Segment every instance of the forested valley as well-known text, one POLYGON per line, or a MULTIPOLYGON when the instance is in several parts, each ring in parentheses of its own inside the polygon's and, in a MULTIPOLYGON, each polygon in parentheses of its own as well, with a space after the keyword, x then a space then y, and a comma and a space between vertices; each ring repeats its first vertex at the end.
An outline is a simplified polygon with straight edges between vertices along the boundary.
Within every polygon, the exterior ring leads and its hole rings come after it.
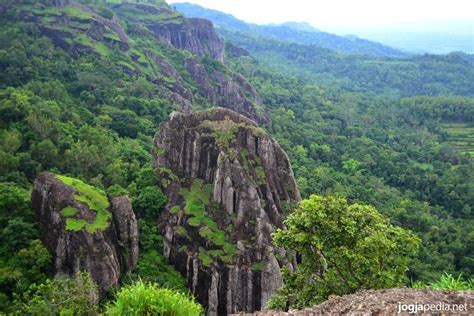
MULTIPOLYGON (((52 314, 123 313, 118 304, 144 292, 167 295, 183 302, 181 315, 199 315, 201 308, 189 296, 189 278, 168 259, 163 248, 164 233, 157 229, 161 212, 174 212, 168 202, 172 197, 163 181, 163 173, 175 182, 177 176, 167 168, 156 169, 155 161, 163 154, 153 139, 173 111, 188 113, 220 106, 233 110, 257 122, 260 128, 244 126, 256 135, 266 134, 275 139, 288 156, 303 203, 301 207, 346 210, 337 221, 364 212, 394 237, 394 244, 407 243, 401 266, 407 271, 378 271, 385 284, 374 282, 365 287, 382 288, 396 286, 421 287, 435 282, 447 273, 472 289, 474 269, 474 74, 473 56, 462 53, 452 53, 447 55, 379 56, 347 52, 276 39, 218 27, 218 33, 223 42, 201 22, 192 22, 162 1, 72 1, 0 1, 0 313, 52 314), (124 274, 112 290, 92 298, 86 293, 98 291, 89 274, 76 274, 79 285, 69 279, 53 278, 55 259, 46 243, 31 201, 34 180, 44 171, 80 180, 76 189, 94 187, 104 199, 128 195, 137 220, 140 252, 136 268, 124 274), (179 46, 166 35, 189 32, 204 44, 200 46, 179 46), (240 104, 238 109, 232 109, 232 102, 240 104)), ((221 253, 199 252, 199 259, 206 267, 214 261, 229 265, 226 255, 233 254, 232 238, 216 242, 221 231, 232 236, 231 227, 209 220, 203 214, 200 234, 225 250, 221 253)), ((195 214, 199 208, 214 207, 207 196, 205 184, 198 188, 190 181, 180 192, 186 205, 183 209, 186 215, 195 214)), ((250 169, 257 182, 271 178, 258 157, 250 169)), ((232 134, 213 131, 217 145, 231 152, 232 134)), ((301 297, 293 298, 296 306, 319 303, 331 294, 326 290, 318 292, 316 302, 301 297)), ((243 167, 248 170, 246 149, 239 149, 243 167)), ((290 237, 277 233, 282 248, 288 245, 290 237)), ((338 212, 328 212, 328 221, 320 224, 330 232, 329 218, 338 212)), ((335 293, 346 294, 352 291, 342 285, 335 293)), ((256 274, 265 269, 257 263, 251 267, 256 274)), ((389 245, 379 235, 373 244, 389 245)), ((288 203, 289 210, 299 207, 288 203)))

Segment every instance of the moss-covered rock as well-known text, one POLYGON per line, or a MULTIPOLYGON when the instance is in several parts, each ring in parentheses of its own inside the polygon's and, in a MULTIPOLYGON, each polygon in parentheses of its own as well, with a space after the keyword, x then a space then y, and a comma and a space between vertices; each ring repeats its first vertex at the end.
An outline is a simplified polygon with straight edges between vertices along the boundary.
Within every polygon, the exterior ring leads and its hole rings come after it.
POLYGON ((159 221, 164 238, 164 253, 187 280, 188 285, 201 303, 208 308, 209 314, 226 314, 238 311, 251 311, 260 309, 265 304, 269 297, 281 284, 280 268, 284 266, 293 267, 292 255, 272 245, 270 236, 276 227, 282 227, 282 221, 287 208, 297 202, 300 198, 287 156, 275 141, 268 136, 255 122, 230 110, 219 108, 187 114, 173 113, 169 121, 162 124, 154 142, 160 155, 155 155, 157 171, 166 184, 168 204, 159 221))
POLYGON ((85 183, 81 180, 49 173, 43 173, 36 179, 32 193, 31 205, 35 210, 39 220, 42 239, 54 258, 54 270, 56 275, 72 275, 79 271, 88 271, 99 286, 102 294, 112 286, 117 285, 123 272, 131 271, 136 265, 138 257, 138 232, 137 223, 130 202, 126 196, 116 197, 109 200, 103 191, 85 183))

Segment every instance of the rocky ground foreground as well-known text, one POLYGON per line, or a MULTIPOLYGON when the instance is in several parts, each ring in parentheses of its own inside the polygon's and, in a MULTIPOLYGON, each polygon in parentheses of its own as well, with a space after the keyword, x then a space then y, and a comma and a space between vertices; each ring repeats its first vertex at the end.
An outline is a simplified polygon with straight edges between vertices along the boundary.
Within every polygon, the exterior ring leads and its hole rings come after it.
POLYGON ((425 289, 390 289, 386 290, 368 290, 345 296, 332 296, 325 302, 312 308, 299 311, 280 312, 276 311, 264 311, 251 314, 245 313, 235 314, 241 316, 245 315, 262 316, 294 316, 339 315, 355 315, 359 316, 374 315, 390 315, 394 314, 405 315, 421 314, 430 315, 474 315, 474 291, 441 291, 425 289))

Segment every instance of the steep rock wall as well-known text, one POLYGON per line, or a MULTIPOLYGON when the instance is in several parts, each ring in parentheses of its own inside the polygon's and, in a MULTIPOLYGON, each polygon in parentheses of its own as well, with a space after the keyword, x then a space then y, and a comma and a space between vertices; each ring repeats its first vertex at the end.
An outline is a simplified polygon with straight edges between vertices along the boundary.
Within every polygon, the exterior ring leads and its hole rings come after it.
POLYGON ((161 125, 160 134, 155 137, 156 155, 155 166, 168 197, 168 203, 159 220, 159 227, 164 236, 164 253, 175 267, 185 276, 192 291, 207 309, 209 315, 224 315, 239 311, 253 311, 261 309, 282 282, 280 268, 286 266, 292 269, 294 265, 294 256, 271 244, 271 234, 276 228, 281 227, 283 218, 300 198, 288 157, 278 144, 251 120, 230 110, 220 108, 188 114, 172 113, 170 120, 161 125))

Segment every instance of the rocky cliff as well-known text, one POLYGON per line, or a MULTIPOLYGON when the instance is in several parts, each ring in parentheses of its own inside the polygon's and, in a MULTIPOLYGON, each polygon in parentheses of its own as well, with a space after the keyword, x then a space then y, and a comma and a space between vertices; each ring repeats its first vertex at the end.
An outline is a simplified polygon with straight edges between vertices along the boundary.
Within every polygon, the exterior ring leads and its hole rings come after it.
POLYGON ((189 19, 169 7, 164 1, 153 4, 125 2, 118 4, 108 3, 106 7, 90 4, 86 5, 77 0, 49 0, 45 2, 36 2, 21 4, 0 4, 0 8, 7 11, 9 15, 17 17, 36 25, 41 34, 51 39, 56 46, 62 48, 74 58, 91 55, 98 59, 113 60, 117 67, 130 77, 145 79, 152 84, 150 91, 184 112, 191 112, 193 108, 213 106, 229 108, 250 118, 260 124, 267 124, 270 120, 265 113, 261 98, 245 78, 226 67, 224 63, 224 44, 218 36, 211 22, 198 18, 189 19))
POLYGON ((164 236, 164 252, 174 266, 185 276, 192 291, 207 309, 209 315, 224 315, 239 311, 252 311, 261 309, 282 282, 280 268, 286 266, 292 269, 294 265, 294 256, 271 244, 271 234, 276 228, 281 227, 284 216, 300 198, 288 157, 278 144, 252 121, 232 111, 220 108, 188 114, 173 113, 169 121, 164 123, 155 139, 156 153, 156 168, 168 198, 168 203, 159 220, 159 227, 164 236))
POLYGON ((103 193, 79 180, 48 173, 44 173, 36 179, 32 193, 31 206, 36 212, 38 218, 43 241, 53 255, 54 261, 54 271, 56 275, 72 275, 79 271, 88 271, 98 285, 102 293, 118 283, 122 274, 131 270, 136 266, 138 258, 138 231, 136 219, 129 200, 126 196, 118 197, 108 200, 103 193))
POLYGON ((224 62, 224 44, 217 35, 211 22, 203 19, 193 18, 195 19, 184 19, 182 24, 171 23, 159 24, 154 24, 150 27, 157 36, 177 48, 187 50, 198 56, 204 57, 207 53, 213 58, 221 62, 224 62))
POLYGON ((181 106, 183 110, 187 111, 191 108, 191 104, 201 100, 215 106, 228 108, 244 115, 261 124, 269 123, 269 117, 264 113, 262 101, 259 95, 243 76, 232 72, 223 66, 225 46, 217 34, 212 23, 208 20, 196 18, 186 18, 165 5, 157 6, 142 4, 123 3, 112 7, 119 16, 143 27, 138 30, 136 28, 131 32, 140 32, 142 36, 154 36, 158 41, 163 42, 172 47, 188 51, 195 55, 185 58, 183 65, 172 65, 153 53, 148 54, 151 59, 155 61, 159 70, 167 79, 158 79, 157 82, 166 86, 173 92, 172 99, 181 106), (185 69, 196 87, 194 96, 177 69, 182 67, 185 69), (208 56, 218 62, 206 61, 208 56))
POLYGON ((198 56, 202 57, 208 55, 222 63, 224 60, 224 44, 218 36, 211 22, 205 19, 193 18, 190 19, 186 18, 163 3, 160 5, 153 5, 142 3, 125 3, 111 6, 120 16, 144 26, 153 33, 156 37, 174 47, 180 49, 186 50, 198 56))

